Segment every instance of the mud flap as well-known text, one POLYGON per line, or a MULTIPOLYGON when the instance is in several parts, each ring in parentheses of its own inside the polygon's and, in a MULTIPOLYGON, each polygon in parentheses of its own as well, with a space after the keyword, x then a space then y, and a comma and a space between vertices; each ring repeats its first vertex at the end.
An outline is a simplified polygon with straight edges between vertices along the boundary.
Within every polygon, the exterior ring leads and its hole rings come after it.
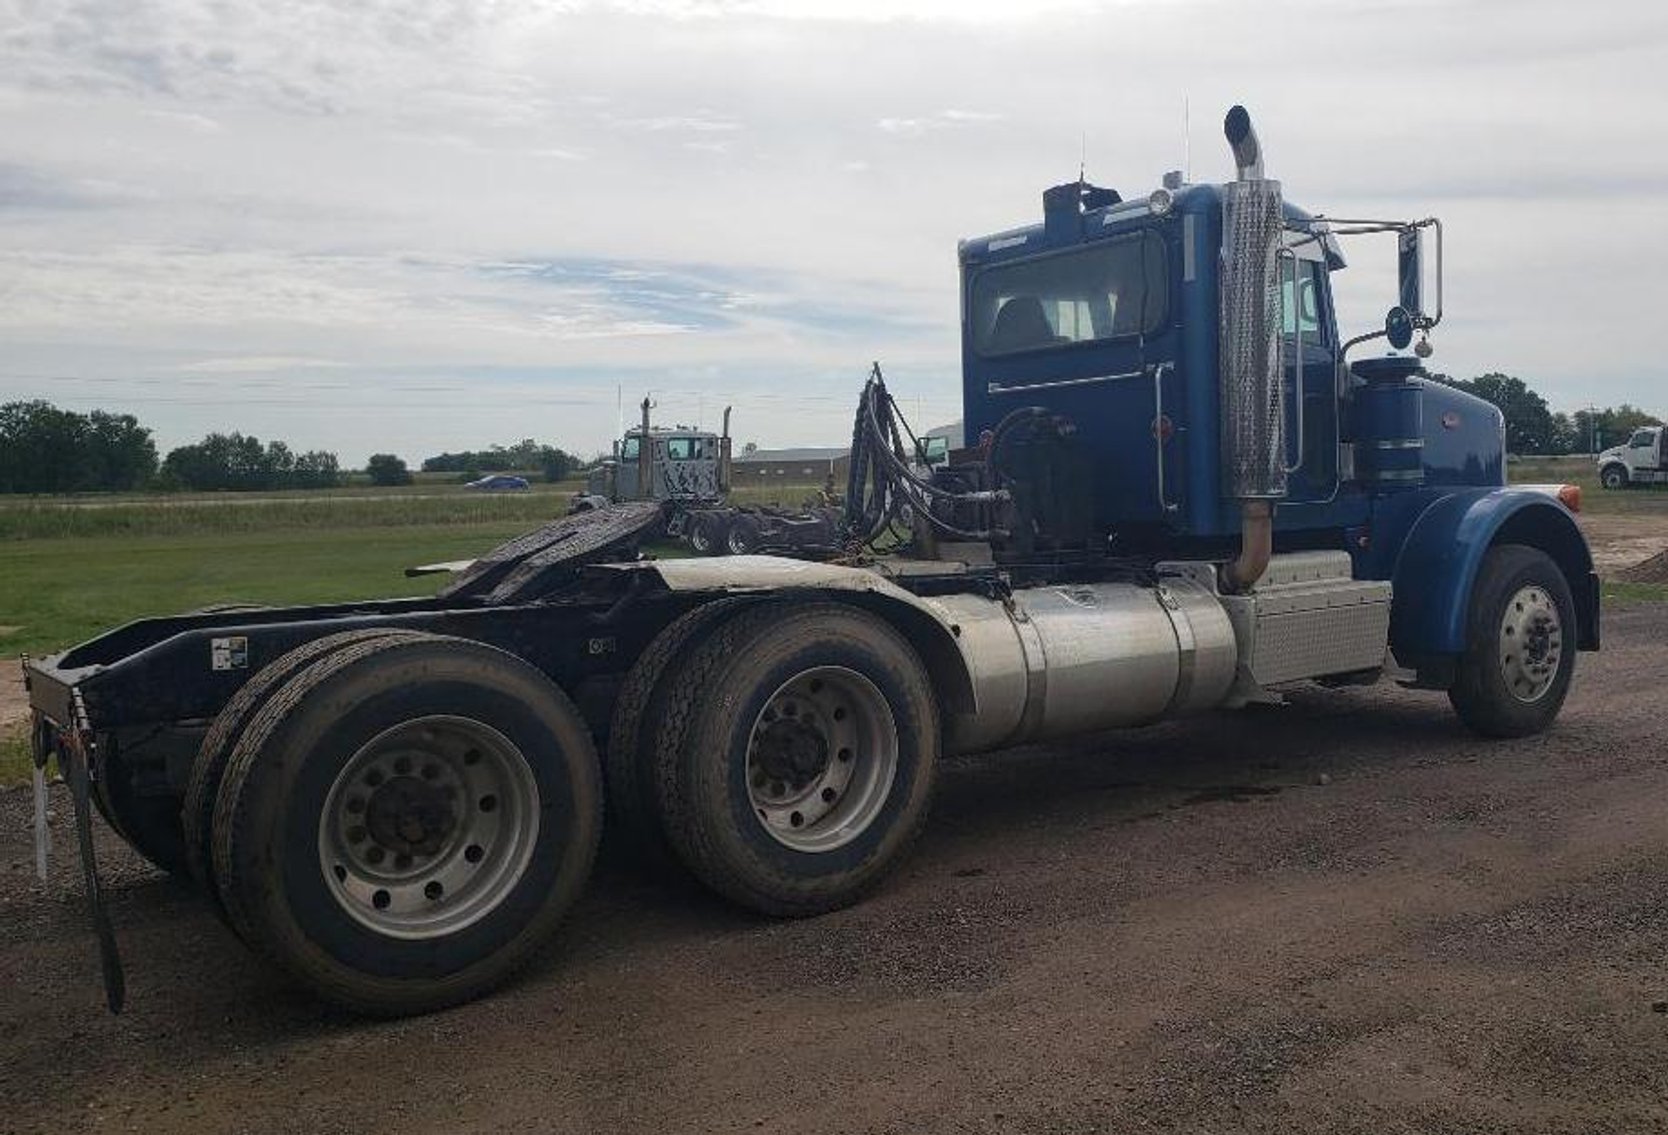
POLYGON ((43 885, 48 881, 49 871, 50 833, 48 824, 47 787, 45 772, 49 751, 45 731, 46 727, 39 712, 35 710, 31 723, 32 790, 33 798, 33 837, 37 878, 43 885))
POLYGON ((112 1014, 119 1014, 125 1003, 125 975, 99 881, 93 839, 90 797, 90 773, 86 755, 79 745, 71 744, 59 747, 59 758, 72 798, 76 831, 90 911, 98 944, 107 1005, 112 1014))

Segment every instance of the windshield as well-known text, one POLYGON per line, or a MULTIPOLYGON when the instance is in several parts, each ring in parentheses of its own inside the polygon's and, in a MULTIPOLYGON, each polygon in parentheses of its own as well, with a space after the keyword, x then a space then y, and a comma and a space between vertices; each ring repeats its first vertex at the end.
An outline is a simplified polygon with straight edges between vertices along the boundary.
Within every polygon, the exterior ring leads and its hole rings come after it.
POLYGON ((988 357, 1152 333, 1163 321, 1168 290, 1163 241, 1157 234, 1148 232, 1093 244, 1073 251, 986 269, 974 278, 970 310, 976 351, 988 357))

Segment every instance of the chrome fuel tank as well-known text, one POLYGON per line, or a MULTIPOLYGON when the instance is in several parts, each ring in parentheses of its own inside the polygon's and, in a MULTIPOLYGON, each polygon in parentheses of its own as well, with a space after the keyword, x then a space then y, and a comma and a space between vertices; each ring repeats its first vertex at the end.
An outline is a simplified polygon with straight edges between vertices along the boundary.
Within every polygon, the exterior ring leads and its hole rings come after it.
POLYGON ((930 600, 958 630, 958 643, 972 673, 977 713, 951 718, 947 746, 953 751, 970 751, 1145 722, 1220 704, 1233 682, 1237 661, 1233 627, 1220 603, 1205 589, 1186 579, 1167 579, 1156 588, 1116 583, 1047 586, 1016 591, 1007 604, 965 594, 930 600))

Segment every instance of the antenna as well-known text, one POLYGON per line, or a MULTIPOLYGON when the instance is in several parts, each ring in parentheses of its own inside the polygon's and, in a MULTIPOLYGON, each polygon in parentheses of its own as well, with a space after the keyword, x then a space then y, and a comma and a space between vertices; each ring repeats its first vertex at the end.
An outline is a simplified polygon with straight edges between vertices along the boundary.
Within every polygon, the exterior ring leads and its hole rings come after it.
POLYGON ((1086 129, 1080 129, 1080 158, 1079 185, 1082 186, 1086 180, 1086 129))
POLYGON ((1190 107, 1189 96, 1184 91, 1183 104, 1183 183, 1190 183, 1190 107))

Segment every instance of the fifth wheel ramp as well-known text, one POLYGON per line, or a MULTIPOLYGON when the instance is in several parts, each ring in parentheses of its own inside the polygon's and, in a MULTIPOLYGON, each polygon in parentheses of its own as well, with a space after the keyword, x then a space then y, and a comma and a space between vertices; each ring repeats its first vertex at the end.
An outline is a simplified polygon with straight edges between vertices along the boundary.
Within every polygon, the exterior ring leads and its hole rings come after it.
POLYGON ((478 599, 495 604, 532 601, 573 576, 580 567, 633 552, 638 544, 659 534, 664 525, 664 505, 657 501, 637 501, 611 505, 562 517, 505 543, 481 557, 440 591, 440 597, 478 599))

